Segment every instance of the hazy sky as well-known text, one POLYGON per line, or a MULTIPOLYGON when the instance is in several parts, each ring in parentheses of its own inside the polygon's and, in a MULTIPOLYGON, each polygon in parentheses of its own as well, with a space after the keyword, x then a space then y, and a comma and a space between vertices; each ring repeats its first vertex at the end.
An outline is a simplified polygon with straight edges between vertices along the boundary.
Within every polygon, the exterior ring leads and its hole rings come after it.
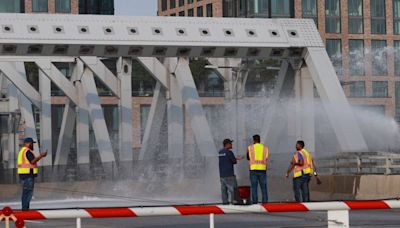
POLYGON ((127 16, 125 15, 145 16, 156 16, 157 12, 157 0, 115 0, 115 15, 122 15, 127 16))

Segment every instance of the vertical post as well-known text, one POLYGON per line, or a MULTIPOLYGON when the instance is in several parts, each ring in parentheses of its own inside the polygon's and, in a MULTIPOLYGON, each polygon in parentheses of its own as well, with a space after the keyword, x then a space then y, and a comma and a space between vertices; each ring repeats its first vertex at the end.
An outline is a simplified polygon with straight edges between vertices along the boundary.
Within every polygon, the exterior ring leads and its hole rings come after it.
POLYGON ((347 210, 335 210, 333 211, 328 211, 328 228, 348 228, 349 226, 349 211, 347 210))
POLYGON ((385 174, 387 175, 391 174, 391 169, 390 169, 392 161, 392 159, 390 158, 386 158, 386 170, 385 174))
POLYGON ((356 157, 357 161, 357 173, 361 173, 362 170, 361 165, 361 157, 359 156, 356 157))
POLYGON ((72 74, 74 85, 76 86, 79 99, 79 104, 76 108, 76 136, 77 164, 88 164, 90 160, 89 157, 90 149, 89 140, 89 112, 87 107, 87 103, 85 98, 84 91, 81 79, 83 75, 84 69, 84 65, 81 61, 77 61, 74 67, 73 76, 72 74))
MULTIPOLYGON (((12 169, 16 167, 16 159, 18 148, 17 134, 18 130, 17 128, 19 123, 15 122, 14 121, 18 120, 19 122, 20 118, 19 116, 17 119, 17 115, 15 115, 15 119, 13 121, 14 126, 13 127, 14 132, 8 134, 8 158, 9 156, 8 163, 8 168, 12 169)), ((19 102, 18 104, 17 92, 16 88, 11 82, 7 81, 8 91, 8 97, 9 101, 8 103, 9 107, 8 107, 10 112, 15 112, 18 110, 19 102)))
POLYGON ((5 228, 10 228, 10 224, 9 217, 8 216, 4 218, 5 220, 5 228))
POLYGON ((214 218, 214 214, 210 214, 210 228, 214 228, 215 227, 214 218))
POLYGON ((119 69, 118 76, 120 85, 119 88, 120 97, 119 104, 119 155, 120 161, 129 161, 133 159, 132 148, 133 144, 132 143, 132 87, 131 83, 132 75, 132 58, 123 58, 118 59, 117 69, 119 69))
POLYGON ((81 228, 81 218, 76 218, 76 228, 81 228))
POLYGON ((52 144, 52 137, 51 104, 51 82, 49 78, 42 72, 44 71, 39 70, 39 84, 42 101, 41 103, 40 122, 40 144, 41 150, 48 150, 48 155, 41 163, 46 166, 51 166, 53 161, 52 144))
MULTIPOLYGON (((167 98, 167 111, 168 133, 168 154, 170 158, 183 158, 184 142, 185 137, 184 134, 184 115, 182 95, 181 91, 180 91, 176 77, 172 75, 168 75, 167 80, 168 85, 167 98)), ((165 63, 170 72, 172 72, 176 69, 177 62, 166 59, 165 63)))

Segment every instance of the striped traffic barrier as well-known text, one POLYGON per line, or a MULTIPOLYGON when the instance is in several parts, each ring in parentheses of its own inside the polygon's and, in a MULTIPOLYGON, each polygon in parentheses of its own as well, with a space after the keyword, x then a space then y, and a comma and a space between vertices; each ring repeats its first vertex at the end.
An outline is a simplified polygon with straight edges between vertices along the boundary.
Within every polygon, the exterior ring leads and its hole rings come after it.
POLYGON ((381 200, 377 201, 347 201, 325 202, 293 203, 272 203, 248 205, 192 205, 170 206, 148 207, 111 208, 95 208, 73 209, 62 209, 18 211, 11 212, 19 221, 28 220, 64 219, 77 218, 77 226, 80 227, 80 222, 82 218, 107 218, 130 217, 163 216, 176 216, 199 215, 212 215, 227 214, 265 213, 290 212, 328 211, 328 227, 349 227, 349 216, 348 212, 351 210, 367 210, 390 209, 400 209, 400 200, 381 200))

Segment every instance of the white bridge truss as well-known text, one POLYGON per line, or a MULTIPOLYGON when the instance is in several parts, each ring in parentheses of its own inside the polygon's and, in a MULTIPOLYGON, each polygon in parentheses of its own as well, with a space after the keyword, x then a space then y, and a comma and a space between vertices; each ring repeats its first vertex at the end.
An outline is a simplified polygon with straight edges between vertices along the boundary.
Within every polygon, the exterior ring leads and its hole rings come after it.
MULTIPOLYGON (((40 110, 40 148, 51 150, 51 140, 58 140, 58 145, 54 159, 50 156, 43 160, 43 165, 59 165, 66 164, 74 127, 76 131, 78 164, 89 163, 89 121, 92 126, 102 162, 123 161, 132 161, 132 99, 131 90, 132 58, 136 59, 150 72, 157 82, 140 152, 139 159, 144 159, 155 149, 152 141, 160 132, 163 116, 167 114, 168 132, 168 154, 171 158, 182 157, 184 153, 184 115, 188 117, 196 143, 203 156, 215 156, 216 147, 197 92, 189 65, 189 58, 198 57, 209 59, 210 63, 217 65, 239 66, 241 59, 267 59, 274 58, 283 60, 279 77, 273 96, 272 106, 276 105, 287 77, 295 78, 295 88, 299 103, 313 103, 315 86, 323 103, 330 107, 337 105, 338 109, 330 109, 327 114, 343 151, 363 151, 367 147, 317 30, 312 20, 296 19, 247 19, 156 17, 139 17, 0 14, 0 88, 7 88, 8 105, 1 105, 2 112, 14 112, 20 110, 25 126, 25 135, 36 138, 35 122, 32 110, 32 105, 40 110), (102 81, 119 101, 119 154, 113 152, 94 78, 102 81), (51 82, 58 86, 67 97, 60 136, 54 139, 51 134, 51 82), (33 62, 39 67, 39 92, 26 79, 24 62, 33 62), (55 67, 54 62, 67 62, 71 64, 73 73, 70 81, 55 67), (116 76, 99 59, 118 56, 116 76)), ((315 137, 313 111, 308 115, 299 116, 296 125, 297 136, 307 140, 312 147, 315 137)), ((273 107, 260 122, 264 123, 262 137, 267 140, 277 140, 273 133, 278 123, 273 123, 270 117, 278 114, 273 107)), ((234 97, 232 69, 219 69, 219 73, 224 81, 227 99, 234 97)), ((8 143, 2 143, 4 161, 12 160, 16 146, 10 133, 8 143)), ((240 76, 246 78, 245 72, 239 72, 240 76)), ((13 168, 15 163, 9 162, 9 168, 13 168)), ((240 82, 244 87, 245 79, 240 82)))

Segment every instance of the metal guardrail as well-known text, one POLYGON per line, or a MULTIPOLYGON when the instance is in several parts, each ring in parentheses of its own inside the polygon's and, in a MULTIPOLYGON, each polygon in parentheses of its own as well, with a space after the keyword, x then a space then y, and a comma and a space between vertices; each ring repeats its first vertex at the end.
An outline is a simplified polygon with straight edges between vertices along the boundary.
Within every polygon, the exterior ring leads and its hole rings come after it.
POLYGON ((319 158, 315 160, 317 164, 318 171, 321 173, 340 174, 382 174, 386 175, 395 174, 400 174, 400 154, 395 153, 379 152, 364 152, 362 153, 342 153, 336 156, 332 156, 319 158))

